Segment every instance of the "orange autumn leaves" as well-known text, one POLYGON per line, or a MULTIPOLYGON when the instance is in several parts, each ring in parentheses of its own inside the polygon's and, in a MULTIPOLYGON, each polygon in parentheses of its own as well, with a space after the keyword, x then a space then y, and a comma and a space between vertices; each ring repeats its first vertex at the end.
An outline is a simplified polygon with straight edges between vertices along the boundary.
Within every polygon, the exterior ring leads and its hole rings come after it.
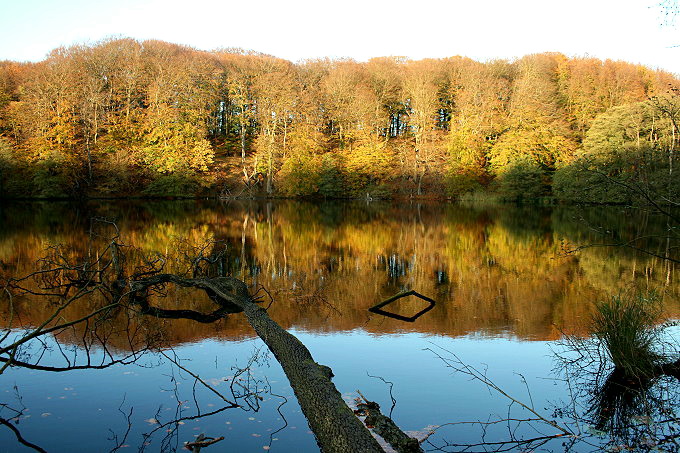
POLYGON ((413 61, 397 57, 374 58, 366 62, 323 59, 293 63, 267 55, 235 49, 206 52, 165 42, 112 39, 95 44, 56 49, 40 63, 0 62, 0 168, 6 169, 0 177, 4 196, 94 195, 139 193, 160 178, 171 175, 193 181, 184 187, 217 193, 245 172, 262 174, 262 192, 268 195, 344 197, 363 197, 367 192, 379 195, 455 195, 502 179, 520 164, 541 174, 538 180, 544 191, 550 186, 551 173, 572 162, 595 118, 613 107, 643 101, 679 85, 672 75, 629 63, 570 57, 553 53, 530 55, 514 61, 501 60, 482 63, 461 57, 413 61), (231 158, 242 158, 236 165, 228 165, 231 158))

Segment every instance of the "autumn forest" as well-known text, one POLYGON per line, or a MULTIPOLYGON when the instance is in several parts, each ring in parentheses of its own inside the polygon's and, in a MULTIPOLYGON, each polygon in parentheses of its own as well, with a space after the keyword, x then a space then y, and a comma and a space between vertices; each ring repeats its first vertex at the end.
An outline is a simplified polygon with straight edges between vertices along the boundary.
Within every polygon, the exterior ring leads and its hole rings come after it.
POLYGON ((294 63, 267 55, 233 48, 207 52, 165 42, 110 39, 98 43, 56 49, 41 63, 0 62, 0 197, 58 197, 183 196, 201 195, 340 198, 463 197, 482 192, 507 200, 584 200, 594 202, 630 202, 633 195, 610 183, 613 178, 631 179, 674 198, 680 189, 678 178, 672 178, 674 151, 678 141, 677 122, 680 117, 680 81, 672 74, 629 63, 550 53, 529 55, 514 61, 499 60, 483 63, 462 57, 413 61, 399 57, 378 57, 363 63, 350 60, 313 60, 294 63))

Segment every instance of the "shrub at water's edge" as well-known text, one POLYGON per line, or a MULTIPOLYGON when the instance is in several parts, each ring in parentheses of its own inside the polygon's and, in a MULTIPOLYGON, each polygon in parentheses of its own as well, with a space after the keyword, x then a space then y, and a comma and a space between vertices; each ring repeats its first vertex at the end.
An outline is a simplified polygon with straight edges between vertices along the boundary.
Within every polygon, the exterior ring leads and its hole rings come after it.
POLYGON ((661 319, 661 308, 656 297, 645 297, 641 295, 634 297, 619 296, 613 296, 610 300, 597 303, 596 310, 592 320, 593 334, 603 347, 615 368, 627 376, 638 379, 648 377, 654 373, 654 369, 664 361, 664 357, 658 350, 661 342, 659 328, 655 327, 661 319))

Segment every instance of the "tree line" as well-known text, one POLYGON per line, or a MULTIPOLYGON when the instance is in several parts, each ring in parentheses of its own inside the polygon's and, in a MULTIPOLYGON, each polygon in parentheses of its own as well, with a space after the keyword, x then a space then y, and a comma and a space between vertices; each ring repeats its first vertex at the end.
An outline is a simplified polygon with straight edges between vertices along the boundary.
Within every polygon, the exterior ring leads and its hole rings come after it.
POLYGON ((244 187, 257 195, 340 198, 407 196, 462 196, 469 192, 486 191, 508 199, 532 199, 548 196, 603 202, 628 201, 620 182, 641 181, 670 197, 678 191, 673 176, 674 149, 677 143, 680 81, 671 74, 630 63, 584 57, 570 58, 558 53, 531 54, 514 61, 499 60, 483 63, 462 57, 413 61, 400 57, 382 57, 363 62, 323 59, 294 63, 268 55, 237 49, 204 51, 165 42, 110 39, 98 43, 54 49, 41 63, 0 62, 0 195, 7 197, 26 197, 231 194, 244 187))

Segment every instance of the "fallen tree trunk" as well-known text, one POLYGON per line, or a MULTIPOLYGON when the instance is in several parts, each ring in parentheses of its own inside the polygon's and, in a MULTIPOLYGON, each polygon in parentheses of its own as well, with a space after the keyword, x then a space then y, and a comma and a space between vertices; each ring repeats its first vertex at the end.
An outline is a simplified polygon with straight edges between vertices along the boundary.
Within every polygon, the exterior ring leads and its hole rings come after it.
POLYGON ((330 368, 317 364, 308 349, 297 338, 286 331, 270 318, 266 311, 254 303, 245 284, 236 278, 224 277, 209 279, 190 279, 171 274, 158 274, 148 278, 130 282, 129 287, 133 295, 138 295, 143 310, 150 314, 166 317, 185 317, 187 311, 166 311, 145 305, 143 294, 151 287, 168 283, 172 283, 186 287, 202 288, 226 312, 242 311, 258 335, 269 348, 281 365, 294 391, 300 405, 321 450, 328 453, 365 452, 384 452, 378 442, 347 405, 331 380, 332 374, 330 368))
POLYGON ((424 453, 418 440, 408 436, 398 427, 390 417, 384 415, 380 410, 380 406, 376 403, 368 400, 359 392, 363 402, 358 403, 356 413, 366 417, 364 423, 368 426, 372 427, 374 431, 386 441, 399 453, 424 453))

